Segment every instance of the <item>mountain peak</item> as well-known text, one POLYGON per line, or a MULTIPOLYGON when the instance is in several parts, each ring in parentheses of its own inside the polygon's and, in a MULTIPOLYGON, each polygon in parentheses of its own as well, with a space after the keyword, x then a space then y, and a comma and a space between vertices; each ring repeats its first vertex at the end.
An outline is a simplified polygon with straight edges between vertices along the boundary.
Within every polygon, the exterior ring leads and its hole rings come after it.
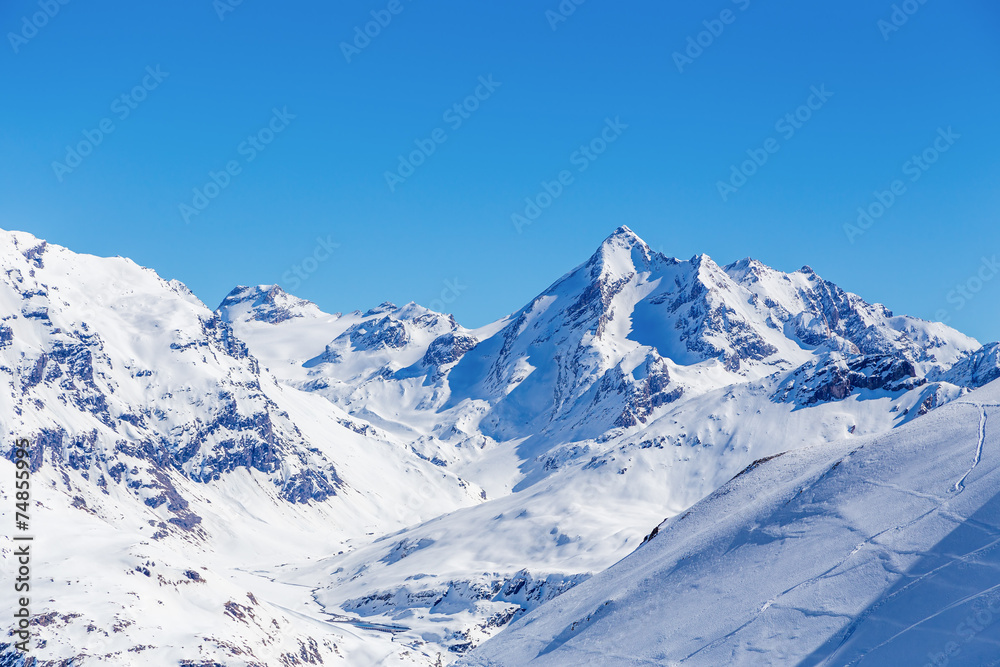
POLYGON ((607 245, 611 244, 621 246, 632 247, 637 245, 647 247, 646 243, 626 225, 621 225, 612 232, 604 241, 602 245, 607 245))
POLYGON ((366 311, 363 316, 368 317, 375 315, 387 313, 398 310, 398 307, 393 303, 389 301, 385 301, 377 306, 366 311))
POLYGON ((744 285, 744 286, 758 282, 764 276, 774 273, 774 269, 759 261, 751 257, 748 257, 735 261, 723 267, 722 270, 726 273, 736 282, 744 285))
POLYGON ((306 311, 319 311, 312 302, 290 295, 277 285, 263 285, 251 286, 237 285, 223 300, 217 309, 229 322, 243 317, 247 319, 275 324, 296 317, 303 317, 306 311))
POLYGON ((627 226, 622 225, 606 238, 585 266, 590 270, 597 272, 592 275, 609 275, 622 276, 627 275, 640 267, 648 269, 653 253, 647 244, 627 226))
POLYGON ((703 272, 708 272, 708 275, 715 274, 722 274, 723 270, 707 253, 700 253, 691 257, 689 261, 691 267, 695 270, 698 275, 703 275, 703 272))

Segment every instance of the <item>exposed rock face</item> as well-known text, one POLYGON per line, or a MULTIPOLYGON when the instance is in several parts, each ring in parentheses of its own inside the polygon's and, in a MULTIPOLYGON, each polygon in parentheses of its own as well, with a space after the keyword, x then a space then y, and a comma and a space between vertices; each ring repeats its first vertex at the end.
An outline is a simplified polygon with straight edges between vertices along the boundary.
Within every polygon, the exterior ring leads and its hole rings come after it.
MULTIPOLYGON (((12 389, 8 429, 21 422, 36 443, 34 465, 66 466, 102 483, 124 484, 149 507, 165 506, 183 528, 197 524, 196 517, 181 518, 187 505, 176 493, 170 475, 177 474, 199 482, 216 481, 239 468, 252 469, 270 477, 284 499, 294 502, 321 502, 338 490, 342 481, 331 463, 312 453, 299 431, 262 388, 259 364, 225 319, 196 302, 185 287, 164 281, 124 259, 98 260, 104 273, 78 278, 73 254, 42 243, 4 259, 7 280, 0 282, 0 298, 5 304, 20 303, 19 315, 7 315, 0 333, 0 374, 12 389)), ((259 320, 277 323, 292 316, 287 304, 303 303, 274 288, 264 291, 238 287, 225 301, 230 305, 250 301, 259 320)), ((9 241, 16 249, 26 235, 11 235, 9 241)))
POLYGON ((977 388, 1000 378, 1000 343, 991 343, 970 354, 943 375, 943 379, 953 384, 964 387, 977 388))
POLYGON ((478 341, 475 336, 459 333, 449 332, 438 337, 431 343, 422 359, 422 363, 427 366, 444 366, 455 362, 477 345, 478 341))
POLYGON ((843 400, 857 390, 896 392, 907 391, 926 384, 927 378, 917 376, 915 365, 905 357, 884 355, 861 355, 846 357, 838 353, 833 353, 824 359, 802 367, 791 374, 784 386, 773 396, 776 401, 796 403, 805 406, 826 402, 843 400))
POLYGON ((353 326, 345 333, 341 334, 341 338, 346 338, 356 349, 365 350, 370 350, 382 348, 401 348, 407 344, 408 338, 405 327, 397 320, 387 317, 383 317, 373 322, 366 322, 353 326))

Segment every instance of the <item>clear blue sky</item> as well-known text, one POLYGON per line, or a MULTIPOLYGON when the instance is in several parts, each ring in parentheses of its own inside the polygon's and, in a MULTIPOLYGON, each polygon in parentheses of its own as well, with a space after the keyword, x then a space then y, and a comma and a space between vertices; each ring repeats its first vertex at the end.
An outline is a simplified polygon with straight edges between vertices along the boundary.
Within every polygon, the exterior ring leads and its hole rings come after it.
POLYGON ((554 21, 560 0, 492 4, 425 0, 269 3, 247 0, 223 13, 231 0, 151 3, 69 1, 27 29, 23 19, 43 10, 37 1, 11 0, 0 7, 3 121, 0 127, 0 227, 25 230, 81 252, 126 256, 186 283, 212 308, 236 284, 281 283, 329 311, 365 309, 381 301, 433 303, 457 280, 459 294, 446 305, 462 323, 474 327, 513 311, 591 253, 616 225, 627 224, 655 248, 683 259, 704 251, 723 264, 748 255, 785 271, 809 264, 824 277, 896 311, 930 319, 947 314, 952 325, 984 341, 1000 339, 1000 275, 978 283, 982 258, 1000 254, 1000 113, 1000 6, 990 0, 908 0, 916 12, 894 27, 892 1, 851 0, 835 3, 749 0, 684 3, 583 1, 565 21, 554 21), (572 180, 538 218, 518 232, 510 218, 565 169, 572 180), (852 243, 843 229, 898 178, 902 195, 852 243), (205 209, 185 220, 179 208, 232 160, 235 174, 205 209), (440 127, 434 153, 391 191, 384 175, 440 127), (754 150, 759 158, 769 138, 777 152, 724 201, 718 186, 754 150), (114 129, 70 172, 52 166, 106 119, 114 129), (387 23, 367 45, 343 52, 374 13, 387 23), (706 46, 679 70, 675 56, 708 27, 722 34, 700 36, 706 46), (794 132, 775 123, 809 101, 815 108, 794 132), (603 134, 615 140, 594 160, 574 152, 603 134), (906 162, 926 149, 938 159, 925 170, 906 162), (478 90, 475 111, 443 115, 478 90), (288 280, 305 259, 306 279, 288 280), (340 245, 329 252, 316 244, 319 237, 340 245), (605 131, 607 117, 628 127, 605 131), (809 97, 824 85, 833 96, 809 97), (273 120, 274 108, 296 117, 273 120), (979 290, 957 296, 956 285, 979 290))

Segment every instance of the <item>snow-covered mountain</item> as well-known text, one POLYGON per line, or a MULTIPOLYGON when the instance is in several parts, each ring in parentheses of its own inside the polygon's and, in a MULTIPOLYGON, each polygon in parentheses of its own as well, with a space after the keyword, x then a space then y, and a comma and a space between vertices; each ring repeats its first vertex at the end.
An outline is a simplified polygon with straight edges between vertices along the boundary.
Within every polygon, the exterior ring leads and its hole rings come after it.
POLYGON ((642 665, 946 665, 995 665, 1000 654, 1000 591, 996 574, 1000 564, 1000 438, 994 425, 1000 414, 1000 380, 887 434, 839 443, 822 443, 757 462, 703 501, 657 526, 646 542, 625 559, 514 623, 469 655, 461 664, 482 666, 591 664, 642 665))
MULTIPOLYGON (((327 606, 387 622, 405 623, 457 652, 468 648, 502 622, 611 564, 633 549, 663 513, 681 512, 756 459, 812 443, 882 433, 960 395, 973 384, 971 375, 959 386, 939 378, 954 366, 974 360, 979 343, 943 325, 902 317, 845 292, 806 269, 785 275, 750 259, 722 268, 703 255, 686 262, 657 255, 628 228, 620 228, 585 262, 511 316, 479 331, 446 328, 437 340, 415 335, 413 307, 341 318, 326 334, 338 345, 336 355, 301 353, 281 376, 287 383, 320 393, 349 412, 414 442, 424 456, 483 486, 491 500, 411 528, 297 572, 295 581, 322 588, 317 597, 327 606), (385 344, 346 346, 344 332, 356 325, 353 317, 398 334, 385 344), (433 367, 424 360, 439 344, 469 341, 433 367), (529 598, 511 602, 505 592, 525 582, 538 588, 529 598), (406 356, 389 355, 390 347, 406 342, 406 356)), ((232 319, 235 329, 253 350, 282 349, 280 329, 245 316, 232 319)), ((303 340, 307 323, 301 322, 284 340, 303 340)))
POLYGON ((749 259, 721 267, 704 255, 681 261, 654 252, 628 228, 620 227, 588 259, 518 311, 478 330, 463 328, 453 317, 418 306, 384 303, 366 312, 328 314, 276 286, 238 287, 212 312, 183 287, 129 261, 81 256, 21 233, 0 232, 0 423, 9 438, 32 437, 39 534, 95 540, 92 550, 53 544, 38 571, 67 573, 38 580, 38 613, 62 619, 39 625, 39 657, 129 665, 129 651, 226 664, 292 664, 342 660, 350 664, 442 664, 453 660, 520 616, 594 576, 632 551, 662 518, 683 512, 759 459, 818 443, 859 442, 894 430, 1000 376, 997 344, 984 346, 944 325, 893 314, 803 269, 787 275, 749 259), (112 551, 118 555, 98 572, 94 565, 112 551))
MULTIPOLYGON (((284 654, 334 656, 346 640, 330 640, 329 625, 280 608, 257 588, 270 582, 245 572, 293 559, 316 558, 346 548, 348 540, 399 528, 481 500, 481 489, 411 453, 407 443, 374 431, 321 398, 280 384, 266 372, 218 314, 205 307, 180 283, 165 281, 130 261, 78 255, 23 233, 0 233, 0 349, 0 419, 7 444, 24 435, 32 440, 33 493, 38 502, 34 608, 40 660, 92 657, 97 664, 134 664, 131 653, 151 651, 156 663, 169 645, 177 659, 232 661, 243 654, 248 663, 279 664, 284 654)), ((4 461, 4 526, 13 525, 12 466, 4 461)), ((7 538, 1 548, 6 561, 15 545, 7 538)), ((13 595, 13 586, 3 585, 3 596, 13 595)))

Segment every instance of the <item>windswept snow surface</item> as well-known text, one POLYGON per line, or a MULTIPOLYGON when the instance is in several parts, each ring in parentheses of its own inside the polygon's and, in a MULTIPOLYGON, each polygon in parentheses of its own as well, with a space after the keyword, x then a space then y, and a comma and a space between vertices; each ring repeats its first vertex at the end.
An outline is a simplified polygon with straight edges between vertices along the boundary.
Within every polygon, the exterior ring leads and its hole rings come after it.
MULTIPOLYGON (((819 443, 858 443, 924 423, 936 410, 997 377, 996 344, 984 346, 944 325, 898 315, 838 288, 808 268, 784 274, 749 258, 721 267, 704 255, 681 261, 654 252, 627 227, 619 227, 590 257, 516 312, 476 330, 414 303, 332 315, 276 286, 237 286, 214 312, 183 287, 125 259, 82 256, 19 232, 0 232, 0 420, 6 439, 32 438, 37 541, 33 606, 38 619, 35 654, 41 661, 75 660, 74 664, 262 664, 441 665, 452 662, 525 613, 558 601, 631 552, 663 517, 682 513, 756 460, 819 443)), ((960 495, 973 486, 990 458, 987 446, 951 481, 960 495)), ((2 461, 0 475, 12 480, 13 464, 2 461)), ((13 546, 0 544, 6 562, 13 546)))
POLYGON ((473 652, 461 664, 478 666, 600 664, 641 665, 895 665, 996 664, 1000 654, 1000 386, 996 381, 912 423, 881 436, 803 448, 757 464, 684 513, 660 524, 654 536, 622 561, 519 620, 473 652))

